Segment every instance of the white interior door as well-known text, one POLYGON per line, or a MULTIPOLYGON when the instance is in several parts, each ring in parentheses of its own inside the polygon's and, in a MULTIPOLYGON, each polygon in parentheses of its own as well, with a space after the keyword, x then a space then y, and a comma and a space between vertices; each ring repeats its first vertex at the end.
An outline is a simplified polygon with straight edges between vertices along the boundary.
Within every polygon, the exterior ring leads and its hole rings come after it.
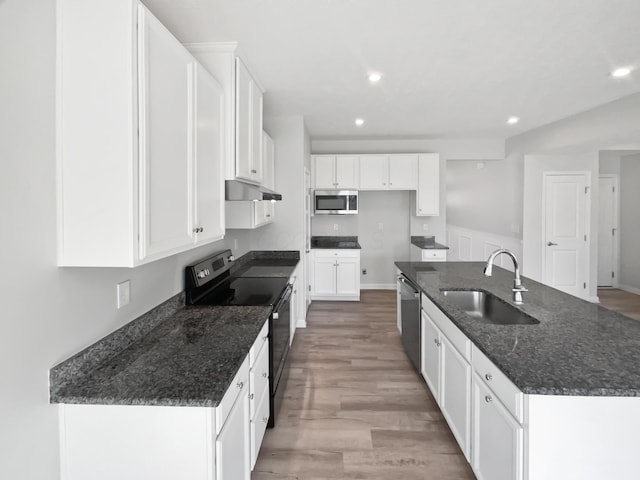
POLYGON ((615 248, 617 226, 616 197, 616 178, 612 176, 601 176, 599 179, 599 202, 598 225, 598 287, 611 287, 615 285, 616 279, 616 271, 615 248))
POLYGON ((583 174, 546 174, 545 179, 545 217, 544 221, 545 229, 543 257, 544 261, 543 278, 545 284, 563 291, 583 298, 587 296, 587 273, 588 269, 586 213, 588 194, 587 176, 583 174))

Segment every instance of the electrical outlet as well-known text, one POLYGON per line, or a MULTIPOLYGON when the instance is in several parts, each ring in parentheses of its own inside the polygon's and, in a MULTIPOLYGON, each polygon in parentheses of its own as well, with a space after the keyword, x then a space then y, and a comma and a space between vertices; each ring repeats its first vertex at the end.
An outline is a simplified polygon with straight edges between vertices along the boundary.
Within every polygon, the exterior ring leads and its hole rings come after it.
POLYGON ((362 275, 367 275, 367 269, 362 269, 362 275))
POLYGON ((334 231, 338 231, 339 227, 337 223, 336 223, 334 224, 333 225, 333 229, 334 231))
POLYGON ((233 247, 234 251, 237 251, 238 249, 238 239, 234 239, 233 244, 234 246, 233 247))
POLYGON ((130 302, 130 282, 131 281, 127 280, 118 284, 117 285, 117 308, 119 309, 129 304, 130 302))
POLYGON ((423 224, 423 231, 427 232, 428 230, 428 224, 423 224))

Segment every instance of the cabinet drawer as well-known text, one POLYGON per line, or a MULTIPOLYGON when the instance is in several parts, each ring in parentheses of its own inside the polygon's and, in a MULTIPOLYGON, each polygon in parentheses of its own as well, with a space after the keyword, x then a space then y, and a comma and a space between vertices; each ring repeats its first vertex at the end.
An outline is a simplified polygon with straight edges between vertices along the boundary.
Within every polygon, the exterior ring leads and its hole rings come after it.
POLYGON ((251 471, 254 468, 264 436, 269 418, 269 395, 267 389, 259 400, 255 416, 251 419, 251 471))
POLYGON ((230 384, 226 392, 216 410, 216 435, 218 435, 222 429, 227 418, 236 400, 241 393, 248 395, 249 377, 249 360, 247 356, 230 384))
POLYGON ((266 321, 250 350, 249 357, 249 365, 251 369, 254 366, 256 359, 261 352, 261 350, 268 342, 268 327, 269 323, 270 322, 266 321))
POLYGON ((452 322, 426 295, 422 294, 421 301, 422 309, 426 314, 446 336, 450 342, 467 361, 471 363, 471 342, 452 322))
POLYGON ((260 352, 253 366, 250 371, 250 392, 249 396, 250 400, 250 418, 254 418, 259 399, 262 397, 263 393, 269 389, 269 350, 266 346, 260 352))
POLYGON ((314 249, 315 258, 359 258, 360 254, 360 251, 356 249, 314 249))
POLYGON ((472 365, 474 370, 478 375, 482 379, 511 414, 521 423, 523 422, 523 393, 473 344, 472 351, 472 365))
POLYGON ((422 261, 447 261, 447 250, 427 249, 422 249, 422 261))

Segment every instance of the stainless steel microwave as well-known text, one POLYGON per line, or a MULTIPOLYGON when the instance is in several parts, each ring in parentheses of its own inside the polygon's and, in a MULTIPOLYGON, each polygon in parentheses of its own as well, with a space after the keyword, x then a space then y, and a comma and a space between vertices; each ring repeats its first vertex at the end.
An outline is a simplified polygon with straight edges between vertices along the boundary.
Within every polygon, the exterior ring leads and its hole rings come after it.
POLYGON ((314 213, 317 215, 333 215, 358 214, 358 191, 336 190, 316 190, 314 193, 314 213))

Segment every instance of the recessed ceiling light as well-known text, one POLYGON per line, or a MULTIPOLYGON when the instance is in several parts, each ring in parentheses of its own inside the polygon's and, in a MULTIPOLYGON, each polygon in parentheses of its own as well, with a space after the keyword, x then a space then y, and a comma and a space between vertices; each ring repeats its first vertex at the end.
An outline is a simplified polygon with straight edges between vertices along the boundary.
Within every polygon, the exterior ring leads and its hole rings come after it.
POLYGON ((358 126, 362 126, 364 123, 364 119, 360 118, 358 118, 355 120, 355 124, 358 126))
POLYGON ((627 76, 631 73, 631 68, 627 67, 622 67, 616 69, 612 71, 611 76, 616 77, 614 78, 619 78, 627 76))
POLYGON ((513 125, 519 122, 519 117, 512 116, 508 118, 507 123, 511 125, 513 125))
POLYGON ((369 81, 372 83, 376 83, 380 81, 382 77, 383 76, 379 73, 371 73, 369 76, 369 81))

